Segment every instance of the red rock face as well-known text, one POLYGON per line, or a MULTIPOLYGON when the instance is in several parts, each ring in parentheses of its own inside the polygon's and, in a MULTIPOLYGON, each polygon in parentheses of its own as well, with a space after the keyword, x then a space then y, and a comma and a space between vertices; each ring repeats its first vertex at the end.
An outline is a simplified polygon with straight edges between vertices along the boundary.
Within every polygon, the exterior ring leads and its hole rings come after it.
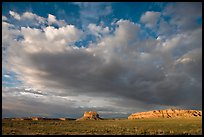
POLYGON ((67 119, 63 118, 59 118, 59 120, 65 121, 67 119))
POLYGON ((38 120, 38 117, 33 117, 30 119, 34 120, 38 120))
POLYGON ((91 112, 84 112, 84 116, 82 118, 76 119, 79 120, 98 120, 102 119, 100 118, 98 113, 94 111, 89 111, 91 112))
POLYGON ((128 119, 134 119, 149 118, 172 118, 181 117, 185 118, 192 117, 202 117, 202 111, 194 110, 188 110, 172 109, 168 109, 166 110, 157 110, 145 112, 135 113, 129 116, 128 119))

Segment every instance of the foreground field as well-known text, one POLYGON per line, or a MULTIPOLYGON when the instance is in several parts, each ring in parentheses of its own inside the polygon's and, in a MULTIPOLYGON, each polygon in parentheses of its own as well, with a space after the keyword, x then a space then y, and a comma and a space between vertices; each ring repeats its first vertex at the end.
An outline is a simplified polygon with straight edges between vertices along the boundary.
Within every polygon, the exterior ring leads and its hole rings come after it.
POLYGON ((22 135, 85 135, 83 134, 91 135, 95 135, 93 134, 100 135, 176 135, 186 134, 193 135, 202 135, 202 118, 198 118, 172 119, 165 119, 159 118, 161 119, 145 119, 129 120, 125 119, 119 120, 112 120, 90 121, 73 121, 75 120, 65 121, 50 120, 46 121, 24 121, 6 120, 2 119, 2 134, 5 135, 9 134, 22 135))

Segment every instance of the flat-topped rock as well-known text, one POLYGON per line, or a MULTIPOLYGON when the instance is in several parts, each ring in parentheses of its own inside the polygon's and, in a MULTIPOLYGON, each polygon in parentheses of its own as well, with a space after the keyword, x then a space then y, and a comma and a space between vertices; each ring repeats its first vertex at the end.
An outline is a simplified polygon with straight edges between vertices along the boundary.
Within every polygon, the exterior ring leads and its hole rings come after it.
POLYGON ((84 112, 84 113, 83 117, 82 117, 78 119, 77 118, 77 122, 79 120, 100 120, 103 118, 100 118, 98 113, 95 111, 91 111, 87 112, 84 112))
POLYGON ((194 117, 202 117, 202 111, 194 110, 189 110, 173 109, 168 109, 164 110, 156 110, 144 112, 135 113, 130 115, 128 118, 129 119, 134 119, 149 118, 174 118, 179 117, 183 118, 194 117))

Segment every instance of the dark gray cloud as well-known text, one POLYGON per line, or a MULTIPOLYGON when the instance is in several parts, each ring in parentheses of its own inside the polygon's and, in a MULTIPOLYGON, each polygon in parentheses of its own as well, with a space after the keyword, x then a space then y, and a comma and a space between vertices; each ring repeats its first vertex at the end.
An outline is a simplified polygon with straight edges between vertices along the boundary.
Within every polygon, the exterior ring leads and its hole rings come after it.
MULTIPOLYGON (((181 56, 181 60, 188 57, 193 60, 193 66, 191 62, 187 63, 173 59, 173 55, 170 53, 179 48, 181 43, 187 46, 192 46, 184 43, 185 38, 174 41, 175 38, 170 39, 165 48, 167 48, 165 52, 169 52, 170 55, 166 57, 163 53, 163 50, 155 52, 155 49, 149 50, 144 50, 147 52, 138 52, 134 50, 132 51, 128 50, 129 46, 123 47, 124 45, 116 47, 113 46, 109 57, 105 59, 103 54, 97 54, 98 52, 102 52, 107 48, 96 50, 96 56, 93 56, 94 52, 88 52, 84 49, 79 49, 61 52, 60 54, 45 52, 40 52, 28 54, 24 62, 29 62, 29 67, 40 72, 46 72, 41 74, 35 75, 36 79, 41 82, 40 85, 51 88, 62 89, 66 91, 65 94, 69 95, 70 93, 74 94, 85 94, 91 96, 107 96, 124 97, 125 100, 130 98, 151 104, 177 105, 182 104, 183 100, 189 100, 189 104, 192 100, 183 95, 194 91, 186 90, 188 86, 196 88, 199 94, 201 87, 195 87, 189 83, 191 83, 191 78, 195 75, 194 79, 199 83, 201 71, 200 66, 202 55, 199 49, 195 50, 192 54, 188 53, 184 56, 181 56), (166 62, 166 58, 172 60, 166 62), (172 50, 171 46, 175 46, 172 50), (170 49, 167 49, 169 45, 170 49), (176 66, 175 63, 179 63, 176 66)), ((148 41, 150 45, 156 47, 158 43, 156 42, 148 41)), ((135 47, 141 46, 136 43, 135 47)), ((147 43, 147 41, 140 43, 147 43)), ((143 47, 147 49, 149 47, 143 47)), ((32 75, 31 73, 26 75, 32 75)))
POLYGON ((172 25, 176 25, 178 26, 180 31, 185 31, 192 30, 197 27, 199 27, 199 25, 197 23, 197 19, 200 17, 202 17, 202 6, 201 2, 178 2, 176 3, 172 3, 167 6, 164 11, 164 15, 170 16, 172 18, 170 22, 172 25), (188 12, 188 14, 185 13, 188 12))

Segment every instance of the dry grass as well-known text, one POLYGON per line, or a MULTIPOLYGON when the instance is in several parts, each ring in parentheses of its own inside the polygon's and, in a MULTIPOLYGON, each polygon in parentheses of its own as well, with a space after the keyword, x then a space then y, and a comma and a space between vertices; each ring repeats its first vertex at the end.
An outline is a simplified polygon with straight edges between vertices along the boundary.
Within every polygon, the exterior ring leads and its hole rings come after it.
POLYGON ((62 121, 49 120, 45 121, 46 120, 36 121, 22 121, 2 120, 2 130, 3 128, 2 134, 5 135, 11 134, 20 135, 85 135, 90 135, 88 134, 95 135, 93 134, 102 135, 188 135, 186 134, 193 135, 202 135, 202 118, 193 118, 177 119, 179 118, 171 119, 166 119, 145 119, 129 120, 125 119, 119 120, 112 120, 90 121, 76 121, 72 120, 62 121))

